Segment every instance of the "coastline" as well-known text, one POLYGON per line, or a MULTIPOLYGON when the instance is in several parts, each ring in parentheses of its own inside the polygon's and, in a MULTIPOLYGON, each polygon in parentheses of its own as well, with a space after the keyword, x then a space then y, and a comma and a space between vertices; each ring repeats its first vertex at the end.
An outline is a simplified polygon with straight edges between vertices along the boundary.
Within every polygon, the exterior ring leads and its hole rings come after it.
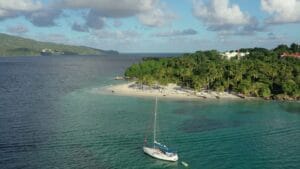
MULTIPOLYGON (((183 87, 178 86, 175 84, 169 84, 166 86, 158 85, 154 87, 152 87, 145 85, 140 85, 133 81, 134 82, 130 82, 114 85, 106 86, 102 88, 103 91, 116 95, 130 96, 149 97, 162 97, 172 99, 194 99, 192 100, 209 99, 249 99, 249 97, 243 98, 237 95, 231 93, 225 92, 219 92, 207 90, 204 90, 197 92, 191 89, 181 88, 183 87)), ((253 99, 252 96, 251 99, 253 99)))

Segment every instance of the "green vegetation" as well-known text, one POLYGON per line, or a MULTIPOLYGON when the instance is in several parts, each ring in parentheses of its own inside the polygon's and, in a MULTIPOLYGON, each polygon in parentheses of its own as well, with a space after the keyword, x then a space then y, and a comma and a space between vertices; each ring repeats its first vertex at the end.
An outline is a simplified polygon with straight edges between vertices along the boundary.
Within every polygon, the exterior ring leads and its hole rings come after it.
POLYGON ((137 78, 138 82, 149 85, 157 83, 162 84, 175 83, 184 87, 192 88, 198 91, 205 89, 209 89, 217 91, 225 91, 241 93, 247 96, 249 96, 278 99, 291 99, 300 100, 300 59, 289 57, 280 58, 280 55, 284 52, 300 52, 300 45, 292 44, 291 46, 281 45, 272 50, 261 48, 241 49, 250 53, 249 54, 241 58, 224 59, 220 53, 214 50, 208 51, 198 51, 192 54, 184 54, 183 56, 170 58, 146 58, 141 62, 133 65, 126 70, 125 75, 133 78, 137 78))
POLYGON ((114 54, 118 52, 114 51, 108 51, 90 48, 88 47, 78 46, 74 46, 45 42, 41 42, 33 40, 23 38, 9 35, 0 33, 0 56, 36 56, 43 55, 42 50, 47 48, 47 52, 43 54, 45 54, 50 55, 52 54, 57 55, 93 55, 110 54, 114 54))

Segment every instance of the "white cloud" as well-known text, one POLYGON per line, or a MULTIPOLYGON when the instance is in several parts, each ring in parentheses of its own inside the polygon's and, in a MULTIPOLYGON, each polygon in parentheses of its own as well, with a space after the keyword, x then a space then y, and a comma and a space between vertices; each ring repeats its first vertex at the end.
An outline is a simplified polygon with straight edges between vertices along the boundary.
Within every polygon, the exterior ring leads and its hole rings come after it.
POLYGON ((72 26, 72 30, 80 32, 89 32, 88 27, 85 25, 75 22, 74 22, 72 26))
POLYGON ((3 17, 1 18, 11 16, 11 13, 6 10, 0 9, 0 17, 3 17))
POLYGON ((113 25, 115 27, 121 27, 123 23, 119 20, 114 20, 113 25))
POLYGON ((129 30, 122 31, 118 30, 114 31, 104 30, 96 30, 92 32, 92 36, 93 35, 98 38, 101 39, 108 39, 121 40, 128 39, 128 40, 136 38, 140 36, 140 34, 138 32, 129 30))
POLYGON ((7 32, 14 34, 23 34, 28 32, 29 31, 28 28, 20 24, 20 25, 11 26, 7 27, 7 32))
POLYGON ((167 10, 166 5, 159 0, 54 0, 47 3, 42 0, 0 0, 0 20, 14 17, 23 16, 31 22, 36 26, 45 27, 52 26, 56 26, 55 20, 60 17, 65 9, 76 10, 80 10, 87 11, 87 13, 82 15, 82 16, 85 21, 82 25, 82 27, 86 27, 88 29, 103 29, 105 26, 105 18, 112 19, 135 17, 144 25, 152 27, 156 26, 160 26, 168 23, 174 19, 174 14, 167 10))
POLYGON ((182 30, 172 30, 165 32, 159 32, 154 34, 154 36, 159 37, 168 37, 181 36, 185 36, 196 35, 197 33, 197 31, 193 29, 186 29, 182 30))
POLYGON ((85 17, 86 21, 86 26, 90 28, 97 29, 102 29, 105 25, 105 18, 100 15, 99 15, 98 11, 94 10, 90 10, 87 16, 85 17))
POLYGON ((13 16, 18 12, 30 12, 42 9, 43 6, 41 2, 40 1, 26 0, 0 0, 0 17, 4 18, 6 17, 13 16))
POLYGON ((49 26, 54 26, 56 25, 54 21, 54 20, 60 16, 61 12, 61 10, 49 9, 52 7, 48 6, 46 6, 41 2, 43 1, 31 0, 0 0, 0 19, 4 19, 21 16, 25 16, 30 22, 36 26, 40 26, 44 27, 49 26))
POLYGON ((175 17, 175 15, 169 12, 166 12, 162 9, 157 8, 147 12, 143 13, 137 16, 139 17, 140 22, 147 26, 153 27, 165 25, 168 22, 174 19, 175 17))
POLYGON ((79 40, 81 45, 93 47, 103 49, 112 49, 120 51, 126 51, 134 49, 138 49, 141 44, 145 43, 144 40, 140 40, 142 39, 142 35, 138 32, 133 30, 114 30, 103 29, 99 30, 91 30, 90 33, 91 36, 86 36, 86 37, 79 40))
POLYGON ((49 34, 44 37, 46 40, 47 41, 58 43, 63 43, 67 44, 71 41, 63 34, 56 33, 52 33, 50 34, 49 34))
MULTIPOLYGON (((94 17, 111 18, 117 18, 138 17, 139 21, 143 24, 147 26, 159 26, 163 25, 167 23, 174 18, 174 14, 165 9, 164 5, 158 0, 64 0, 56 5, 60 7, 60 8, 65 9, 87 9, 91 11, 94 17)), ((103 27, 98 27, 101 28, 103 27)))
POLYGON ((251 19, 249 16, 241 11, 238 5, 234 4, 230 4, 228 0, 213 0, 208 2, 210 3, 205 3, 201 0, 194 0, 193 3, 193 13, 195 17, 202 21, 211 29, 215 30, 224 29, 228 29, 234 26, 237 26, 246 25, 250 23, 251 19))
POLYGON ((155 4, 157 0, 64 0, 60 5, 60 6, 70 8, 74 8, 81 9, 83 8, 88 9, 92 9, 98 11, 99 15, 105 17, 120 18, 132 16, 141 12, 151 10, 153 5, 155 4))
POLYGON ((292 23, 300 22, 300 0, 261 0, 261 6, 262 10, 266 12, 271 15, 271 17, 266 19, 266 22, 270 24, 292 23))
POLYGON ((26 11, 32 11, 37 10, 42 8, 42 3, 38 1, 26 0, 0 0, 0 8, 3 10, 9 10, 26 11))
POLYGON ((61 15, 62 11, 60 10, 48 9, 44 8, 44 9, 36 11, 26 14, 25 15, 26 17, 33 25, 41 27, 45 27, 56 26, 55 19, 59 17, 61 15))

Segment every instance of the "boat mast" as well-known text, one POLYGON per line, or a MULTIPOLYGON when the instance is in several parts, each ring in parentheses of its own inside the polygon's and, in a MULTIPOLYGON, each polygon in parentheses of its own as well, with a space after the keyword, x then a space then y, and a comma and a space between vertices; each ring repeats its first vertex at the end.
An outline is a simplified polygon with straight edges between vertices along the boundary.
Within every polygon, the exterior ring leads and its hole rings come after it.
POLYGON ((153 131, 154 129, 153 133, 154 131, 153 140, 155 143, 156 141, 156 123, 157 109, 157 97, 156 95, 155 103, 154 116, 154 126, 153 131))

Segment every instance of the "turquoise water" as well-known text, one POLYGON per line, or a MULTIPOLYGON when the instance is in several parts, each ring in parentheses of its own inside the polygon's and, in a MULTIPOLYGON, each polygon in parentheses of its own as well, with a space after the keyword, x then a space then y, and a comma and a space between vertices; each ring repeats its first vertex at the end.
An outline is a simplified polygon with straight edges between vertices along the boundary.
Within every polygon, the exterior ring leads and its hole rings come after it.
MULTIPOLYGON (((208 101, 190 102, 180 101, 160 100, 159 105, 159 138, 177 149, 181 160, 186 161, 190 166, 190 168, 295 168, 299 167, 300 150, 299 146, 300 134, 299 136, 300 122, 299 112, 287 112, 285 106, 290 107, 285 103, 257 101, 246 102, 242 101, 208 101)), ((93 144, 89 149, 99 162, 107 165, 109 164, 108 168, 143 168, 147 166, 146 168, 184 168, 176 163, 163 162, 150 158, 142 153, 141 148, 145 134, 151 137, 151 133, 149 129, 149 124, 152 118, 151 111, 153 108, 153 100, 150 99, 110 96, 91 94, 86 91, 82 91, 73 93, 65 98, 65 104, 75 106, 63 106, 66 116, 71 115, 70 119, 74 119, 73 123, 60 127, 63 129, 79 126, 85 130, 84 135, 80 132, 75 132, 80 134, 71 140, 93 144), (79 112, 76 116, 72 113, 79 112)))
POLYGON ((159 130, 158 139, 170 146, 177 149, 180 161, 173 163, 156 160, 142 153, 142 147, 145 135, 151 141, 152 134, 150 129, 154 102, 153 98, 132 97, 111 95, 99 92, 95 89, 118 82, 114 81, 113 77, 121 73, 125 67, 138 59, 127 56, 121 58, 93 57, 60 57, 0 59, 0 99, 0 168, 89 168, 112 169, 136 169, 147 168, 151 169, 170 168, 186 168, 179 163, 183 161, 188 163, 190 168, 198 169, 205 168, 243 169, 262 168, 300 168, 300 109, 299 102, 253 101, 234 101, 210 100, 188 101, 160 99, 158 107, 159 115, 159 130))

